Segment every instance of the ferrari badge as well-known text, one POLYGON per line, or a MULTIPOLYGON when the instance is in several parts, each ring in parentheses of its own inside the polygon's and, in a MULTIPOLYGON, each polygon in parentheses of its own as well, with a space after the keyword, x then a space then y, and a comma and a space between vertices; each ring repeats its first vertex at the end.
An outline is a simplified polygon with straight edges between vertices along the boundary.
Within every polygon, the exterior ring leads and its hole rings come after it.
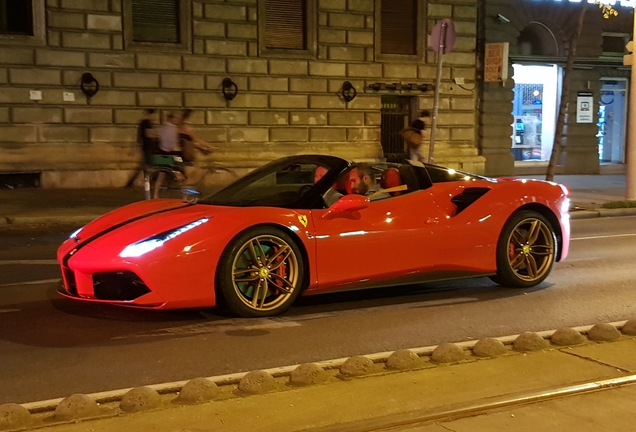
POLYGON ((302 215, 298 215, 298 219, 301 224, 305 227, 307 227, 308 222, 307 217, 308 216, 302 215))

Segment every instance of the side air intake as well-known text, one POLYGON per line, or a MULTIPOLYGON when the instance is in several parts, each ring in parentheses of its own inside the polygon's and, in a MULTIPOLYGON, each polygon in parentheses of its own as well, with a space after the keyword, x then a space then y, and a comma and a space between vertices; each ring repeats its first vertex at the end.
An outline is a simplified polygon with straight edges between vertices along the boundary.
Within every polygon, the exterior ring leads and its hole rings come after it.
POLYGON ((488 192, 491 190, 488 188, 466 188, 461 194, 457 195, 451 199, 451 202, 456 205, 457 209, 456 215, 460 213, 488 192))

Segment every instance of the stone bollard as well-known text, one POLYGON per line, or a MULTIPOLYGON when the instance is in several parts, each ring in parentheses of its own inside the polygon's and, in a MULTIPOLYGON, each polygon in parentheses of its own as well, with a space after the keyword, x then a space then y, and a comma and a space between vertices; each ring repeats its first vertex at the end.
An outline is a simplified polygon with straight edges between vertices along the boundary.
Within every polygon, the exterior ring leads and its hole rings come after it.
POLYGON ((478 341, 472 349, 473 354, 479 357, 487 357, 494 358, 502 355, 508 352, 504 345, 500 340, 493 338, 485 338, 478 341))
POLYGON ((586 342, 586 338, 578 331, 572 328, 562 328, 555 331, 549 340, 554 344, 560 346, 565 346, 580 345, 586 342))
POLYGON ((366 357, 362 356, 354 356, 346 360, 341 366, 339 370, 343 376, 363 376, 373 372, 374 365, 373 361, 366 357))
POLYGON ((622 333, 626 335, 635 336, 636 336, 636 320, 630 320, 625 323, 621 329, 622 333))
POLYGON ((306 363, 299 366, 291 372, 290 379, 290 384, 302 386, 322 383, 327 382, 328 376, 322 367, 313 363, 306 363))
POLYGON ((605 323, 595 325, 589 330, 588 334, 588 338, 593 341, 615 341, 621 337, 621 333, 613 325, 605 323))
POLYGON ((462 348, 455 344, 451 343, 445 343, 437 346, 433 352, 431 356, 431 360, 438 363, 453 363, 465 360, 465 354, 462 348))
POLYGON ((176 400, 177 403, 188 404, 195 404, 209 401, 215 399, 218 395, 220 391, 216 383, 206 378, 195 378, 186 383, 181 390, 176 400))
POLYGON ((404 370, 409 369, 416 367, 419 361, 419 357, 416 353, 408 349, 404 349, 393 352, 388 358, 386 362, 386 367, 390 369, 404 370))
POLYGON ((31 425, 33 420, 31 414, 28 409, 27 409, 21 405, 13 403, 0 405, 0 431, 6 431, 26 428, 31 425))
POLYGON ((544 349, 548 346, 548 342, 538 334, 533 332, 525 332, 517 337, 513 343, 514 349, 519 351, 526 352, 536 351, 544 349))
POLYGON ((132 413, 150 410, 159 407, 161 404, 161 398, 157 391, 148 387, 136 387, 127 392, 123 397, 120 403, 120 407, 124 412, 132 413))
POLYGON ((82 394, 74 394, 62 400, 57 406, 55 410, 55 419, 63 421, 74 420, 94 416, 99 413, 99 409, 95 400, 90 396, 82 394))
POLYGON ((276 382, 273 376, 267 372, 259 370, 250 372, 241 379, 238 386, 238 390, 245 393, 254 394, 260 394, 272 391, 276 388, 276 382))

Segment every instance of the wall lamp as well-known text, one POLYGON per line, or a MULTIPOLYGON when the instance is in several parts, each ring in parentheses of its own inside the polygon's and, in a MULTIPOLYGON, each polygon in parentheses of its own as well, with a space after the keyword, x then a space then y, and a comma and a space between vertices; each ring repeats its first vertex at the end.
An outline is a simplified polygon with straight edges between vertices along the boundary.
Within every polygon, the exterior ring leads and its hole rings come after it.
POLYGON ((90 98, 97 94, 99 90, 99 83, 95 77, 89 72, 87 72, 82 75, 80 82, 80 87, 82 91, 86 96, 88 98, 90 98))
POLYGON ((345 81, 343 84, 340 94, 346 102, 351 102, 357 95, 357 91, 353 84, 349 81, 345 81))
POLYGON ((231 78, 225 78, 222 82, 222 92, 224 97, 227 101, 231 101, 237 96, 238 92, 238 88, 237 83, 233 82, 231 78))
POLYGON ((503 23, 507 24, 511 22, 511 20, 503 15, 499 13, 498 13, 496 17, 498 18, 496 19, 502 23, 503 23))

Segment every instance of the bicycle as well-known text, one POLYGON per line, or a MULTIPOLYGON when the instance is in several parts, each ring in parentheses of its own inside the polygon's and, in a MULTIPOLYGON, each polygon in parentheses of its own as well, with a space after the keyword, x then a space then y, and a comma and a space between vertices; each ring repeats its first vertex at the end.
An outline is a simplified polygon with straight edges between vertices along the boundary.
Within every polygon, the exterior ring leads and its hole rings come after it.
MULTIPOLYGON (((196 202, 201 193, 194 188, 190 187, 185 184, 186 178, 185 171, 187 166, 193 166, 192 163, 184 162, 180 155, 155 155, 152 160, 153 163, 144 170, 144 183, 145 199, 152 199, 154 194, 159 198, 176 198, 183 199, 189 202, 196 202)), ((230 173, 233 177, 237 177, 232 170, 212 164, 210 167, 204 168, 205 172, 202 177, 201 181, 208 175, 215 172, 225 172, 230 173)))

